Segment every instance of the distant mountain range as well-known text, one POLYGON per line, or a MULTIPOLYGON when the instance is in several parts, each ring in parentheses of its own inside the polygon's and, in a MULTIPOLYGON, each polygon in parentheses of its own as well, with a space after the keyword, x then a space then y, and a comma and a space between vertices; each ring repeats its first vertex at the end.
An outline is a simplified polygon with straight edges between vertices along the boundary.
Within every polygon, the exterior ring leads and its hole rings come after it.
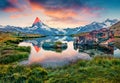
POLYGON ((118 21, 117 19, 113 19, 113 20, 108 19, 103 22, 99 23, 101 22, 92 22, 92 23, 87 25, 74 28, 59 29, 53 28, 50 27, 45 24, 37 17, 36 18, 34 22, 31 27, 27 27, 21 28, 23 27, 8 26, 10 25, 6 26, 1 26, 0 24, 0 31, 9 32, 13 32, 28 33, 36 34, 49 35, 66 35, 77 34, 83 32, 89 32, 93 30, 98 30, 102 28, 108 28, 118 22, 118 21))
POLYGON ((94 30, 98 30, 104 28, 108 28, 114 24, 118 22, 118 20, 116 19, 111 20, 109 19, 104 20, 106 21, 99 23, 101 22, 93 22, 90 24, 84 26, 71 29, 69 28, 65 29, 67 32, 67 34, 71 34, 70 33, 74 34, 84 32, 89 32, 94 30))

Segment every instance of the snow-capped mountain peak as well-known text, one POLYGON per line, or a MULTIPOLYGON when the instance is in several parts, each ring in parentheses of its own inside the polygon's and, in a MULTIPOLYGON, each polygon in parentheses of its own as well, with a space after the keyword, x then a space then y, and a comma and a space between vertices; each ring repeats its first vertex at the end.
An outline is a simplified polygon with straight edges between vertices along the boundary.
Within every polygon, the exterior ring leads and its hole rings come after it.
POLYGON ((95 21, 90 24, 94 24, 93 25, 97 23, 96 21, 95 21))
POLYGON ((112 19, 106 19, 103 23, 105 24, 107 28, 118 22, 118 20, 116 19, 110 20, 112 19))
POLYGON ((32 25, 32 27, 38 26, 36 27, 41 27, 43 23, 42 22, 37 16, 32 25))
POLYGON ((36 18, 32 26, 33 27, 28 28, 31 29, 28 31, 35 33, 46 35, 53 35, 54 33, 55 32, 50 29, 53 29, 49 27, 45 24, 37 17, 36 18))
POLYGON ((39 22, 41 22, 41 21, 37 16, 33 24, 35 24, 39 22))
POLYGON ((117 19, 112 19, 112 20, 108 18, 109 19, 107 19, 103 22, 117 22, 119 20, 117 19))

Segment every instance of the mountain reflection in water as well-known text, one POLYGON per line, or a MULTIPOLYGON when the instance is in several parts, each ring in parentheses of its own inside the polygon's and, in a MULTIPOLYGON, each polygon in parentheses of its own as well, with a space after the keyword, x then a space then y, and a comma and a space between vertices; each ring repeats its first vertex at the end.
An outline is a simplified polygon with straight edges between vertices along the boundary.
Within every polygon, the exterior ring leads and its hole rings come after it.
POLYGON ((104 46, 106 45, 102 46, 97 45, 99 46, 84 46, 78 45, 74 45, 74 49, 77 50, 79 51, 77 52, 83 52, 89 54, 90 56, 101 55, 107 54, 108 55, 113 55, 114 51, 114 46, 104 46))
POLYGON ((28 60, 27 60, 20 62, 20 64, 25 65, 35 64, 39 64, 45 67, 52 67, 61 66, 77 61, 78 59, 82 59, 89 60, 94 56, 101 55, 106 55, 104 54, 111 55, 115 54, 114 51, 114 47, 109 47, 101 46, 95 47, 79 46, 79 45, 77 46, 73 45, 73 42, 74 38, 72 37, 68 37, 64 36, 66 37, 49 37, 39 38, 32 40, 27 40, 23 42, 19 43, 19 46, 30 46, 31 48, 31 50, 28 60), (67 48, 64 49, 60 48, 44 48, 43 49, 42 44, 47 41, 48 43, 48 41, 51 42, 60 41, 67 43, 67 48))

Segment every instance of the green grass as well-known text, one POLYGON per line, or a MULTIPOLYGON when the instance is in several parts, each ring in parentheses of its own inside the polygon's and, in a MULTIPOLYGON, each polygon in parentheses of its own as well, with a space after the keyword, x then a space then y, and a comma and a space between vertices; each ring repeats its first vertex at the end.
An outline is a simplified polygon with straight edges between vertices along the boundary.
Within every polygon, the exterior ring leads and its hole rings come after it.
POLYGON ((82 36, 86 36, 84 35, 88 34, 88 32, 82 32, 84 33, 80 33, 71 35, 71 36, 75 37, 82 36))
POLYGON ((38 34, 31 34, 21 33, 17 35, 15 34, 16 37, 24 39, 31 38, 35 38, 46 37, 44 35, 38 34))
POLYGON ((40 67, 34 67, 34 68, 22 66, 16 65, 18 66, 14 65, 15 66, 7 65, 0 65, 0 71, 1 69, 0 74, 0 83, 40 83, 44 81, 45 79, 46 81, 47 76, 46 78, 47 74, 47 71, 44 69, 40 67))
POLYGON ((70 65, 53 69, 51 68, 43 68, 37 65, 32 66, 28 66, 10 65, 0 65, 0 81, 4 83, 4 82, 7 83, 11 82, 13 83, 17 82, 15 83, 119 83, 120 79, 120 59, 115 58, 106 56, 100 57, 102 56, 97 56, 99 57, 96 57, 92 60, 89 61, 85 60, 80 60, 75 63, 71 63, 70 65))
POLYGON ((0 43, 0 64, 6 64, 21 60, 27 58, 28 58, 30 51, 30 47, 21 47, 17 46, 17 45, 14 41, 14 43, 9 42, 11 41, 7 41, 3 43, 0 43))
POLYGON ((115 38, 115 42, 114 45, 118 48, 120 48, 120 38, 115 38))
POLYGON ((10 40, 13 41, 18 39, 15 37, 13 37, 12 33, 6 32, 0 32, 0 43, 10 40))
POLYGON ((0 33, 1 34, 0 47, 0 64, 7 64, 22 60, 26 58, 28 58, 30 51, 30 47, 19 47, 18 44, 19 42, 23 41, 23 39, 17 38, 12 35, 13 34, 7 33, 2 33, 4 32, 0 33))
POLYGON ((49 70, 48 78, 51 78, 47 81, 50 83, 57 83, 55 82, 60 83, 89 83, 87 82, 92 83, 119 83, 120 79, 120 59, 118 59, 110 57, 96 57, 96 58, 90 61, 86 61, 84 60, 78 61, 78 62, 71 65, 66 66, 62 68, 58 68, 55 70, 49 70))
POLYGON ((57 41, 56 43, 55 41, 55 45, 62 45, 62 42, 61 41, 57 41))

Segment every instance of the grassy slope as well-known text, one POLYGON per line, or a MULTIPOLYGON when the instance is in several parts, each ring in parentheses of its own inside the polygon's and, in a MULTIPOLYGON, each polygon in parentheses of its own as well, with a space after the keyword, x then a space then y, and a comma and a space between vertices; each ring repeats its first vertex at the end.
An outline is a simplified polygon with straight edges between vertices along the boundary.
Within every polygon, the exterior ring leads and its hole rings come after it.
POLYGON ((4 42, 8 40, 15 40, 18 39, 14 37, 9 33, 0 32, 0 43, 4 42))
POLYGON ((81 36, 84 36, 89 32, 85 32, 83 33, 82 33, 71 35, 75 37, 81 36))
POLYGON ((120 49, 120 38, 115 38, 115 46, 120 49))
POLYGON ((6 64, 14 62, 28 57, 30 51, 30 47, 19 47, 17 46, 20 41, 22 41, 22 39, 14 37, 11 33, 6 33, 0 32, 0 36, 1 34, 0 39, 0 64, 6 64))
POLYGON ((120 37, 120 22, 117 23, 110 27, 111 30, 114 31, 114 32, 115 37, 120 37))
POLYGON ((115 41, 115 46, 119 48, 120 48, 120 22, 117 23, 110 27, 111 30, 114 31, 115 41))
POLYGON ((38 34, 26 34, 23 36, 16 36, 19 38, 36 38, 45 37, 45 36, 38 34))
POLYGON ((53 69, 46 69, 39 66, 30 66, 8 65, 0 65, 0 80, 1 82, 10 83, 8 82, 17 83, 89 83, 119 83, 120 79, 120 59, 116 59, 111 57, 97 57, 90 61, 81 60, 76 63, 73 63, 70 65, 59 68, 53 69))
POLYGON ((49 75, 48 75, 50 79, 47 81, 51 83, 57 83, 55 82, 60 83, 89 83, 87 82, 92 83, 119 83, 120 79, 120 59, 116 59, 111 57, 96 57, 96 58, 90 61, 84 61, 86 60, 78 61, 77 63, 67 66, 63 67, 65 68, 60 68, 55 70, 51 70, 49 71, 49 75))

